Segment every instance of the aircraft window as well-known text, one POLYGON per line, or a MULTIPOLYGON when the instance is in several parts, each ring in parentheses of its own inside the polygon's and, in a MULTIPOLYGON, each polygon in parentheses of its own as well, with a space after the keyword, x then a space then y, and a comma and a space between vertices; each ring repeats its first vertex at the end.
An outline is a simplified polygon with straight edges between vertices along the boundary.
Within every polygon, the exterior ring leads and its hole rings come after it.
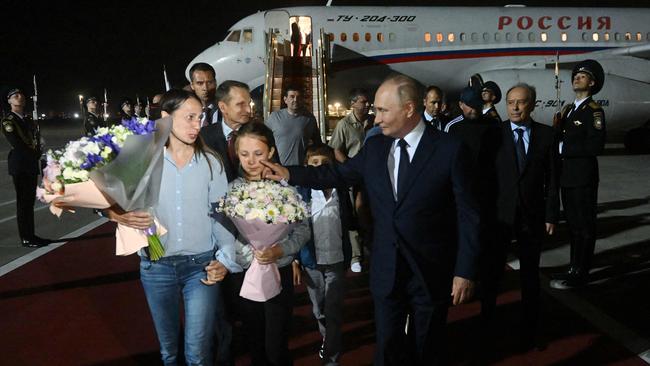
POLYGON ((329 41, 332 42, 335 40, 335 36, 334 33, 329 33, 329 41))
POLYGON ((487 42, 490 40, 490 37, 489 33, 485 32, 484 34, 483 32, 483 39, 486 43, 487 42))
POLYGON ((588 36, 586 32, 585 34, 583 31, 582 35, 582 39, 583 41, 587 41, 588 40, 588 36))
POLYGON ((607 31, 605 34, 604 32, 604 39, 605 41, 609 41, 610 39, 610 35, 607 31))
POLYGON ((396 39, 396 34, 394 33, 389 33, 389 41, 395 41, 396 39))
POLYGON ((524 40, 524 36, 522 32, 518 32, 516 38, 518 39, 516 40, 520 42, 524 40))
POLYGON ((346 33, 341 33, 340 38, 342 42, 344 42, 347 40, 347 36, 346 33))
POLYGON ((643 38, 641 33, 639 32, 637 32, 636 36, 636 40, 638 41, 642 41, 642 37, 643 38))
POLYGON ((496 39, 494 40, 498 42, 501 40, 501 36, 500 33, 495 33, 494 38, 496 39))
POLYGON ((428 43, 432 41, 431 33, 427 32, 425 32, 424 37, 424 41, 428 43))
POLYGON ((561 38, 562 42, 567 42, 568 38, 568 37, 567 33, 563 32, 562 31, 561 38))
POLYGON ((447 38, 450 43, 453 42, 454 42, 455 38, 455 34, 453 33, 449 33, 447 38))
POLYGON ((471 39, 473 42, 477 42, 478 40, 478 34, 474 32, 471 35, 471 39))
POLYGON ((465 42, 467 39, 467 37, 465 33, 460 33, 460 40, 461 42, 465 42))
POLYGON ((625 35, 625 40, 628 41, 632 39, 632 36, 630 32, 626 32, 625 35))
POLYGON ((251 29, 244 29, 243 34, 243 42, 246 43, 252 43, 253 41, 253 30, 251 29))
POLYGON ((596 32, 595 31, 592 35, 592 36, 593 41, 597 41, 595 42, 599 41, 599 34, 596 32))
POLYGON ((236 30, 232 32, 231 32, 229 36, 227 37, 226 41, 233 42, 239 42, 240 38, 241 32, 240 30, 236 30))
POLYGON ((621 34, 617 32, 617 33, 614 34, 615 41, 620 41, 621 39, 621 34))
POLYGON ((540 38, 542 42, 547 42, 548 38, 548 36, 546 32, 542 32, 540 35, 540 38))
POLYGON ((649 40, 650 42, 650 33, 648 33, 647 36, 647 40, 649 40))
POLYGON ((369 33, 365 33, 365 41, 367 42, 371 42, 372 38, 371 34, 369 33))
POLYGON ((360 38, 359 33, 354 32, 352 37, 354 42, 358 42, 360 38))
POLYGON ((437 33, 436 35, 436 39, 437 43, 442 43, 444 39, 444 37, 442 33, 437 33))
POLYGON ((380 42, 384 42, 384 38, 383 33, 377 33, 377 41, 380 42))
POLYGON ((507 32, 505 36, 505 40, 509 42, 512 41, 512 34, 508 32, 507 32))
POLYGON ((534 32, 529 32, 528 36, 528 40, 531 42, 535 42, 536 39, 535 34, 534 32))

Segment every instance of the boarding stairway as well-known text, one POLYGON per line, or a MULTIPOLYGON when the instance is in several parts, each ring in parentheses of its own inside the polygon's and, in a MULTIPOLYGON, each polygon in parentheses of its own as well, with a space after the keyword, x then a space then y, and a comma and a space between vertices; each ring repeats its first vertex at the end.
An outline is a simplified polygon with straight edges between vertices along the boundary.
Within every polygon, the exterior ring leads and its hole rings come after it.
MULTIPOLYGON (((282 109, 283 93, 284 88, 291 84, 301 90, 304 100, 304 107, 313 113, 317 120, 322 138, 325 142, 327 122, 325 123, 327 115, 326 90, 326 77, 328 61, 329 42, 323 47, 320 41, 313 45, 313 56, 291 56, 291 44, 275 34, 271 28, 268 33, 267 51, 265 60, 266 70, 266 76, 263 101, 264 107, 264 118, 266 119, 271 112, 282 109)), ((321 39, 326 39, 323 30, 321 30, 321 39)))

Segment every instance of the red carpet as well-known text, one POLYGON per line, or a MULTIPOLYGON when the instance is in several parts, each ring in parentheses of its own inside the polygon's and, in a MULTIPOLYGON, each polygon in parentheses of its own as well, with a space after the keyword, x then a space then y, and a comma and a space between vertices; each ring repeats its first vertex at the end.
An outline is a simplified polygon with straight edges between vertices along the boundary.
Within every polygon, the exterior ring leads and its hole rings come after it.
MULTIPOLYGON (((137 256, 119 257, 114 256, 113 225, 107 224, 1 277, 0 282, 0 365, 160 365, 156 337, 139 280, 137 256)), ((546 349, 517 355, 517 314, 519 303, 515 272, 507 274, 505 292, 501 295, 498 318, 502 326, 495 335, 496 345, 488 363, 498 365, 646 365, 640 359, 595 329, 576 314, 549 298, 545 298, 544 309, 546 349)), ((367 274, 350 274, 346 299, 344 337, 345 353, 341 360, 342 365, 370 365, 374 348, 374 326, 372 320, 372 303, 367 286, 367 274)), ((316 325, 311 315, 311 304, 302 287, 297 289, 293 336, 290 344, 296 365, 320 365, 316 353, 320 344, 316 325)), ((475 302, 451 309, 449 319, 449 354, 452 365, 471 365, 471 339, 476 332, 475 319, 480 307, 475 302)), ((238 365, 248 365, 247 357, 239 356, 238 365)))

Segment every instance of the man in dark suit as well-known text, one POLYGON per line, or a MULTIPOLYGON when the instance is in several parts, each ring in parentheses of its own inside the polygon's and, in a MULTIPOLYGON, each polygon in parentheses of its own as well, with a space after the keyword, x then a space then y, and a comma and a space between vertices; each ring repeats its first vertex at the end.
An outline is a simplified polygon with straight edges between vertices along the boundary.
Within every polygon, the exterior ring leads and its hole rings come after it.
POLYGON ((423 120, 439 130, 443 131, 447 122, 449 122, 449 118, 443 113, 444 95, 441 89, 434 85, 427 87, 423 101, 424 105, 424 109, 422 115, 423 120))
POLYGON ((190 87, 201 101, 203 108, 203 114, 201 118, 201 125, 202 127, 221 121, 217 104, 216 93, 217 84, 215 71, 213 67, 206 63, 200 62, 192 65, 189 71, 190 77, 190 87))
POLYGON ((545 234, 552 235, 558 218, 559 202, 556 165, 557 157, 557 146, 554 128, 533 121, 530 115, 534 108, 536 97, 535 88, 527 84, 521 83, 510 88, 506 95, 508 120, 501 122, 497 145, 494 167, 494 186, 496 214, 485 217, 488 228, 492 235, 487 238, 483 253, 482 279, 483 292, 481 313, 483 320, 490 322, 494 311, 499 281, 502 277, 506 260, 506 252, 513 238, 517 240, 514 249, 520 260, 520 270, 523 311, 521 326, 521 346, 525 349, 535 346, 540 299, 539 268, 541 246, 545 234))
MULTIPOLYGON (((236 157, 234 145, 238 129, 243 125, 250 122, 251 114, 251 99, 249 89, 247 85, 238 81, 226 80, 216 88, 216 96, 218 107, 223 118, 215 120, 201 128, 200 135, 205 144, 220 155, 229 182, 237 178, 239 163, 236 157)), ((231 348, 233 329, 233 325, 239 309, 239 293, 243 280, 243 273, 230 273, 221 284, 225 306, 217 307, 217 336, 218 344, 216 365, 234 365, 234 359, 231 348)))
POLYGON ((382 130, 382 134, 370 138, 359 154, 342 164, 315 167, 292 167, 288 169, 273 163, 265 162, 269 170, 264 176, 280 181, 285 178, 292 184, 319 189, 324 189, 342 185, 363 184, 367 192, 375 224, 370 273, 370 284, 375 306, 375 314, 377 343, 374 365, 437 365, 444 362, 445 338, 445 325, 449 303, 458 304, 467 300, 471 295, 479 248, 478 235, 479 218, 475 202, 471 194, 466 152, 460 141, 425 124, 418 112, 421 99, 415 80, 402 75, 389 77, 377 90, 375 98, 376 120, 382 130), (404 328, 408 316, 409 320, 406 335, 404 328))
POLYGON ((234 151, 234 144, 237 131, 243 124, 249 123, 251 116, 251 110, 250 103, 251 99, 249 89, 247 85, 238 81, 226 80, 216 89, 216 97, 218 101, 218 106, 223 118, 201 128, 200 134, 207 146, 217 152, 221 155, 229 182, 235 179, 238 173, 238 163, 234 151))

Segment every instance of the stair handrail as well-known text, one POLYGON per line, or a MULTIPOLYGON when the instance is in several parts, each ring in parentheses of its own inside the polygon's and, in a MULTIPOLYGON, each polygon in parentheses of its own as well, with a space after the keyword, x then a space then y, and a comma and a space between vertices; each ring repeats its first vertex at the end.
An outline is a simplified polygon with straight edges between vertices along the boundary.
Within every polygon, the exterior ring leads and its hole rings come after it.
POLYGON ((266 61, 265 63, 266 67, 265 81, 263 99, 263 112, 264 120, 267 120, 272 110, 272 98, 275 63, 275 56, 277 51, 276 46, 276 37, 273 31, 273 28, 268 28, 268 37, 266 61))

